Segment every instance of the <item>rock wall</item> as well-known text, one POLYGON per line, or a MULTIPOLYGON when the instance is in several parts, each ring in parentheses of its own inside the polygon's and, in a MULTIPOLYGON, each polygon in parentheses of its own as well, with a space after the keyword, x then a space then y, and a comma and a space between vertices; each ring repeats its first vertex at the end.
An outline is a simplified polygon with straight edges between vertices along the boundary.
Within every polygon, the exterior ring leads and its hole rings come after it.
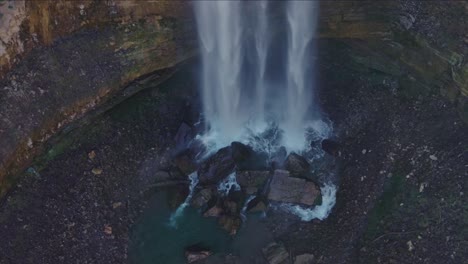
POLYGON ((170 69, 193 55, 196 41, 190 4, 184 1, 54 1, 10 1, 0 0, 0 153, 0 196, 5 193, 18 171, 23 170, 50 137, 65 126, 118 95, 127 97, 137 91, 122 91, 132 80, 157 72, 155 76, 162 79, 171 73, 170 69))
POLYGON ((323 62, 336 70, 338 77, 345 71, 352 71, 362 78, 367 78, 369 82, 386 85, 396 94, 412 100, 440 94, 448 99, 458 110, 463 120, 468 123, 468 63, 467 59, 468 49, 468 20, 466 14, 468 10, 468 3, 464 1, 322 1, 321 8, 320 35, 321 39, 328 39, 320 48, 325 53, 323 62))

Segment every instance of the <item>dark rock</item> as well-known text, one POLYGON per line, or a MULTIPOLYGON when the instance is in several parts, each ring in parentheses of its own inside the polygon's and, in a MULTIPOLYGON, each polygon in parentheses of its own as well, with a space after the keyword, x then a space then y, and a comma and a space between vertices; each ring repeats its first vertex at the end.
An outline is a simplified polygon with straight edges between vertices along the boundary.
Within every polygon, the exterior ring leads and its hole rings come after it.
POLYGON ((226 147, 221 149, 215 154, 206 160, 201 166, 198 172, 200 184, 214 184, 221 180, 225 178, 231 173, 233 172, 235 167, 235 163, 232 157, 231 152, 231 147, 226 147))
POLYGON ((222 227, 224 229, 231 235, 235 235, 240 226, 242 221, 241 220, 238 216, 234 216, 224 215, 220 217, 219 222, 219 223, 222 227))
POLYGON ((292 154, 289 154, 285 162, 285 168, 290 172, 295 175, 305 175, 309 173, 310 169, 310 165, 307 160, 303 157, 295 153, 290 153, 292 154))
POLYGON ((321 144, 322 149, 327 153, 335 157, 339 155, 340 145, 338 142, 328 139, 324 139, 321 144))
POLYGON ((270 175, 270 171, 241 171, 236 174, 237 181, 240 186, 245 190, 246 188, 253 187, 258 189, 259 188, 263 187, 263 186, 270 175))
POLYGON ((198 245, 194 245, 187 247, 185 251, 185 256, 187 260, 188 263, 193 263, 204 259, 212 255, 212 253, 208 248, 198 245))
POLYGON ((220 206, 216 205, 212 207, 203 214, 204 217, 219 217, 223 213, 223 209, 220 206))
POLYGON ((174 166, 176 166, 183 174, 188 175, 195 171, 197 168, 197 164, 196 164, 194 155, 192 154, 190 150, 185 150, 174 157, 173 162, 174 166))
POLYGON ((231 142, 232 157, 235 162, 238 169, 243 170, 249 170, 262 169, 267 168, 267 156, 262 153, 257 153, 249 146, 243 144, 239 142, 231 142))
POLYGON ((307 254, 302 254, 295 257, 294 264, 311 264, 315 263, 315 259, 314 255, 306 253, 307 254))
POLYGON ((172 177, 171 176, 168 172, 164 171, 157 171, 154 175, 155 182, 161 182, 171 180, 172 177))
POLYGON ((266 205, 262 199, 258 197, 255 198, 247 204, 247 211, 253 213, 266 211, 267 206, 266 205))
POLYGON ((198 192, 195 196, 192 201, 192 205, 196 208, 201 208, 207 206, 209 201, 210 201, 213 196, 213 193, 211 189, 207 188, 204 188, 206 189, 202 189, 199 193, 198 192))
POLYGON ((314 205, 316 198, 320 195, 320 191, 314 183, 306 181, 307 180, 297 178, 289 177, 289 172, 282 170, 276 170, 271 181, 268 195, 268 199, 275 201, 282 202, 292 203, 303 204, 310 206, 314 205))
POLYGON ((283 245, 279 244, 275 242, 272 242, 262 249, 262 252, 264 256, 267 260, 269 264, 290 264, 290 257, 288 252, 283 245))

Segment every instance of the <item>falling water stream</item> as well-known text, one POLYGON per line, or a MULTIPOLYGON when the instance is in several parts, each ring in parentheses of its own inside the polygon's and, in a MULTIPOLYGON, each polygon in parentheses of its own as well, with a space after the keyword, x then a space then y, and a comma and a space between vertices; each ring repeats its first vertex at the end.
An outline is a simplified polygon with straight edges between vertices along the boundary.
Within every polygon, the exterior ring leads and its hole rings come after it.
MULTIPOLYGON (((286 44, 281 46, 275 45, 278 40, 273 37, 277 29, 270 26, 273 1, 195 1, 195 11, 198 27, 202 62, 201 79, 201 89, 205 132, 197 137, 206 145, 208 155, 234 141, 240 141, 251 146, 257 151, 272 153, 283 145, 287 151, 300 153, 311 161, 324 155, 322 150, 309 144, 331 136, 332 131, 330 122, 323 118, 315 98, 317 85, 315 79, 315 54, 316 46, 313 39, 316 33, 319 1, 286 1, 282 10, 287 34, 283 34, 283 38, 287 38, 286 44), (253 18, 246 16, 247 11, 251 13, 253 18)), ((323 182, 323 204, 315 208, 305 208, 295 205, 283 205, 279 207, 294 214, 306 221, 316 218, 323 219, 327 217, 335 202, 336 188, 331 182, 323 182)))

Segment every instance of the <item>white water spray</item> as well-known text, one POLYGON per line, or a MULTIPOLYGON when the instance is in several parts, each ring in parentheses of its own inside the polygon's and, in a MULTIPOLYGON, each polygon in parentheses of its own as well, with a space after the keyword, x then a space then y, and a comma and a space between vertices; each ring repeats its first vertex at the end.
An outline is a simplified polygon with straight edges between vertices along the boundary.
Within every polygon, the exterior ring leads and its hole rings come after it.
POLYGON ((322 204, 313 208, 309 208, 300 206, 301 205, 282 204, 278 207, 283 210, 291 213, 298 216, 301 220, 306 221, 310 221, 314 219, 325 220, 323 219, 327 218, 336 202, 336 187, 332 184, 327 184, 321 188, 322 200, 322 204))
POLYGON ((173 227, 177 227, 177 219, 182 216, 185 209, 189 204, 193 196, 193 195, 195 188, 199 181, 197 172, 193 172, 188 177, 190 181, 189 189, 189 193, 185 200, 184 201, 176 210, 173 214, 171 214, 169 221, 169 225, 173 227))
POLYGON ((240 191, 241 189, 240 185, 237 183, 236 174, 235 172, 234 172, 229 175, 222 181, 219 183, 217 188, 218 192, 224 196, 227 196, 233 187, 235 191, 240 191))
POLYGON ((240 214, 242 221, 246 222, 245 221, 247 220, 247 216, 246 216, 248 205, 252 200, 256 198, 256 195, 250 195, 246 200, 241 210, 240 214))

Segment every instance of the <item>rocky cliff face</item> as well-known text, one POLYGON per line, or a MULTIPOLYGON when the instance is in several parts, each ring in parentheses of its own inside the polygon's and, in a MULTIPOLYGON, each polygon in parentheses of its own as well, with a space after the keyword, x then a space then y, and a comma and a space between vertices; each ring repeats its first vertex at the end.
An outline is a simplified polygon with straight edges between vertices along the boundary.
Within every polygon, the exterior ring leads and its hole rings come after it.
POLYGON ((468 6, 467 1, 331 1, 323 1, 321 7, 320 36, 327 40, 321 48, 326 54, 323 62, 337 71, 337 75, 345 75, 351 72, 376 84, 384 84, 396 94, 411 99, 419 99, 429 96, 440 94, 445 97, 457 107, 461 117, 468 123, 468 69, 467 56, 468 52, 467 17, 468 6))
POLYGON ((67 124, 119 94, 126 98, 137 91, 122 91, 127 84, 140 77, 151 73, 158 72, 155 77, 163 78, 170 74, 170 69, 193 54, 195 39, 191 9, 188 3, 182 1, 7 1, 0 0, 0 143, 0 196, 6 191, 14 175, 24 168, 47 139, 67 124))
MULTIPOLYGON (((0 1, 0 196, 7 188, 18 171, 23 170, 47 139, 68 124, 118 95, 124 98, 136 92, 123 89, 133 80, 157 71, 156 78, 162 79, 172 72, 167 70, 193 55, 196 48, 196 37, 190 1, 141 1, 137 0, 115 1, 52 1, 0 1)), ((370 83, 382 84, 396 95, 413 100, 441 94, 457 108, 462 118, 468 122, 468 85, 467 46, 468 40, 466 14, 468 6, 465 1, 397 1, 321 1, 319 26, 321 67, 327 67, 335 72, 335 77, 350 80, 354 78, 365 79, 370 83)))

